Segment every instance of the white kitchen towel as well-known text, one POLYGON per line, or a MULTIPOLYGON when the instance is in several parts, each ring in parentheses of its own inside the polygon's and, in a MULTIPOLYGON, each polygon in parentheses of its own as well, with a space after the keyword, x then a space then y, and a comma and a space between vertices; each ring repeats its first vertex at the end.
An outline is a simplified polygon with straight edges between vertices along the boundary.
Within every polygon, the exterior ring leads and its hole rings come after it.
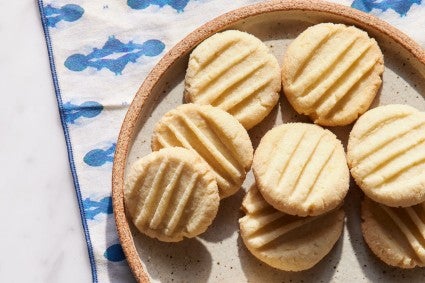
MULTIPOLYGON (((38 0, 41 17, 46 39, 53 80, 68 151, 69 159, 86 239, 94 282, 127 282, 133 280, 119 242, 112 213, 111 198, 111 176, 113 156, 119 129, 129 104, 145 77, 162 56, 187 34, 207 21, 221 14, 236 8, 262 1, 254 0, 56 0, 38 0)), ((384 19, 409 35, 425 48, 425 0, 332 0, 335 2, 356 8, 384 19)))

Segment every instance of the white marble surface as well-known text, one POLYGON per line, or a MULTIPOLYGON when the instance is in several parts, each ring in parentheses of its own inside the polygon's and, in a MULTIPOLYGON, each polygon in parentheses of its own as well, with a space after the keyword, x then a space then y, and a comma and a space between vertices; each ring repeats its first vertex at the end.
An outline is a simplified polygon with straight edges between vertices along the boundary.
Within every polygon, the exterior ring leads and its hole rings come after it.
POLYGON ((16 1, 0 0, 0 10, 4 12, 0 18, 0 94, 2 99, 0 106, 0 211, 1 218, 0 239, 0 282, 91 282, 90 266, 74 189, 69 168, 64 139, 58 113, 48 61, 47 53, 37 6, 35 0, 22 0, 16 1))

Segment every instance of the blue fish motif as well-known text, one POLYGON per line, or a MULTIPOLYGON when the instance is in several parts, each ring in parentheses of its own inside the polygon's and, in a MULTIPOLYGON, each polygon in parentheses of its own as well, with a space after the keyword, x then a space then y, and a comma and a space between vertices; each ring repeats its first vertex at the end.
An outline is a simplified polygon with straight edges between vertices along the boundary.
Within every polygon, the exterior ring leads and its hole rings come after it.
POLYGON ((115 262, 117 262, 125 260, 125 255, 123 251, 122 246, 119 244, 114 244, 107 248, 105 252, 104 253, 104 257, 110 261, 115 262))
POLYGON ((69 70, 76 71, 82 71, 88 67, 92 67, 101 70, 102 68, 106 68, 117 75, 121 74, 124 69, 129 62, 135 63, 138 58, 144 55, 145 56, 153 57, 158 55, 165 49, 165 44, 159 40, 154 39, 145 41, 143 44, 138 44, 131 41, 125 44, 111 35, 101 49, 94 48, 92 52, 87 55, 79 54, 73 54, 67 58, 64 64, 69 70), (120 56, 117 58, 112 59, 110 58, 104 58, 110 56, 120 56))
POLYGON ((90 198, 83 199, 83 205, 86 219, 94 220, 95 216, 96 216, 103 213, 104 214, 111 214, 113 213, 112 206, 112 198, 110 197, 105 197, 98 201, 91 200, 90 198))
POLYGON ((422 0, 366 0, 354 0, 351 6, 352 7, 365 12, 370 12, 374 9, 378 9, 384 11, 391 9, 398 13, 401 16, 405 16, 410 9, 413 4, 421 4, 422 0))
POLYGON ((160 7, 167 5, 171 6, 174 9, 179 12, 183 12, 184 9, 190 0, 127 0, 127 5, 133 9, 144 9, 151 5, 157 5, 160 7))
POLYGON ((77 5, 73 4, 68 4, 61 7, 62 8, 57 8, 50 5, 46 5, 44 8, 44 12, 47 22, 47 26, 51 27, 55 27, 57 23, 63 20, 69 22, 73 22, 81 18, 84 12, 83 8, 77 5))
POLYGON ((101 149, 95 149, 90 151, 85 155, 83 159, 86 164, 93 167, 98 167, 108 162, 113 162, 113 156, 115 151, 116 145, 117 144, 113 143, 112 146, 105 150, 101 149))
POLYGON ((65 116, 65 121, 68 123, 74 124, 77 119, 81 117, 87 118, 91 118, 95 117, 100 114, 103 109, 103 106, 97 102, 93 101, 87 101, 79 105, 75 105, 69 102, 63 104, 63 112, 65 116))

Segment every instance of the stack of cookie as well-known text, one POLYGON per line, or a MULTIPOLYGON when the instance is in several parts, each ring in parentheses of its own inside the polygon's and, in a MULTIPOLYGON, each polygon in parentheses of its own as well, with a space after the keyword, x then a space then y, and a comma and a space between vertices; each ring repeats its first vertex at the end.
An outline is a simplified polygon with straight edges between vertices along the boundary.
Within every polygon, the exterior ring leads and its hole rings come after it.
POLYGON ((280 270, 298 271, 310 268, 319 262, 333 247, 341 235, 345 217, 342 205, 349 188, 350 168, 354 179, 367 196, 363 203, 362 212, 364 237, 373 251, 388 264, 404 267, 412 267, 425 264, 425 178, 422 173, 425 169, 425 114, 407 106, 393 105, 376 108, 366 113, 382 83, 383 56, 375 40, 359 29, 339 24, 326 23, 312 26, 298 36, 286 50, 281 70, 276 59, 259 39, 245 32, 230 30, 215 34, 198 45, 190 55, 185 81, 184 99, 188 102, 166 113, 156 125, 152 138, 152 154, 140 159, 131 167, 126 181, 125 202, 128 214, 140 232, 163 241, 179 241, 186 237, 194 237, 205 231, 216 216, 220 199, 233 195, 240 189, 252 164, 255 181, 241 204, 245 214, 239 221, 241 237, 249 251, 260 260, 280 270), (308 115, 316 124, 288 123, 275 127, 265 134, 255 152, 247 131, 263 120, 278 102, 281 84, 290 103, 298 113, 308 115), (348 147, 348 163, 341 141, 330 131, 319 126, 340 126, 353 123, 361 114, 350 135, 348 147))
POLYGON ((349 138, 347 156, 352 175, 358 185, 366 195, 362 203, 361 215, 363 220, 362 229, 365 240, 371 249, 381 260, 390 265, 405 268, 412 268, 416 266, 425 266, 425 131, 425 114, 408 105, 387 105, 372 109, 359 118, 354 126, 349 138))
POLYGON ((343 228, 344 220, 344 212, 341 206, 349 188, 349 171, 347 165, 343 146, 333 133, 316 125, 301 123, 289 123, 273 128, 262 139, 254 154, 253 169, 256 182, 242 204, 247 215, 240 219, 241 236, 249 250, 258 258, 272 266, 283 270, 298 271, 310 268, 322 259, 332 248, 340 236, 343 228))
POLYGON ((140 232, 163 241, 171 242, 180 241, 185 237, 191 238, 203 233, 212 222, 217 213, 220 199, 234 194, 241 186, 251 166, 253 157, 253 149, 250 139, 246 130, 233 116, 218 108, 207 105, 184 104, 166 113, 156 125, 152 138, 151 148, 154 152, 140 159, 133 164, 126 180, 125 197, 126 209, 134 224, 140 232))
POLYGON ((259 39, 249 34, 238 31, 227 31, 213 36, 202 43, 191 53, 186 78, 185 97, 188 102, 196 102, 182 105, 166 113, 157 123, 154 130, 151 147, 154 152, 133 164, 126 180, 125 197, 126 209, 134 224, 140 232, 163 241, 173 242, 197 236, 206 230, 216 216, 220 198, 225 198, 234 194, 240 189, 251 166, 253 158, 253 147, 247 130, 265 118, 277 103, 281 86, 279 65, 276 59, 259 39))

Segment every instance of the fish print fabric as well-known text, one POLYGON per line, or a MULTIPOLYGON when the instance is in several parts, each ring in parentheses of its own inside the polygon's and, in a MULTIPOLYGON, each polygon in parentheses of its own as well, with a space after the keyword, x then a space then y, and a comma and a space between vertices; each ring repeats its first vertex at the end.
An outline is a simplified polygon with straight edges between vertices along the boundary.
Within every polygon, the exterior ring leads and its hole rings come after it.
POLYGON ((136 63, 138 58, 144 55, 145 56, 154 57, 162 53, 165 47, 164 43, 159 40, 154 39, 145 41, 143 44, 137 44, 132 42, 124 43, 112 36, 110 36, 101 49, 93 48, 92 52, 86 55, 80 54, 74 54, 68 57, 64 63, 64 64, 69 70, 76 71, 82 71, 88 67, 92 67, 98 70, 105 68, 117 75, 121 75, 124 69, 129 62, 136 63), (115 58, 107 58, 115 54, 119 55, 115 58))
POLYGON ((84 11, 84 10, 81 6, 73 4, 68 4, 61 7, 55 7, 51 5, 47 5, 45 8, 45 14, 47 21, 47 25, 50 27, 55 27, 58 22, 62 21, 73 22, 77 20, 83 15, 84 11))
POLYGON ((402 31, 417 41, 423 47, 425 47, 425 0, 355 0, 353 1, 348 1, 352 7, 378 17, 383 20, 388 22, 402 31))
MULTIPOLYGON (((38 0, 41 18, 45 34, 54 85, 69 155, 70 167, 74 181, 91 265, 93 282, 134 282, 119 242, 113 217, 111 194, 111 180, 112 166, 118 133, 125 114, 134 95, 145 77, 166 52, 185 36, 199 26, 219 15, 242 6, 260 2, 260 0, 124 0, 117 1, 96 0, 38 0)), ((393 24, 407 33, 425 47, 425 0, 331 0, 377 16, 393 24)))
POLYGON ((144 9, 151 5, 157 5, 160 7, 164 7, 162 6, 168 5, 174 9, 179 12, 183 12, 183 10, 186 6, 190 0, 128 0, 127 2, 128 6, 132 8, 133 9, 144 9))
POLYGON ((421 4, 422 0, 389 0, 385 1, 371 0, 356 0, 352 3, 352 7, 366 12, 370 12, 374 9, 385 11, 389 9, 393 10, 401 16, 406 16, 407 12, 409 11, 413 4, 421 4))

